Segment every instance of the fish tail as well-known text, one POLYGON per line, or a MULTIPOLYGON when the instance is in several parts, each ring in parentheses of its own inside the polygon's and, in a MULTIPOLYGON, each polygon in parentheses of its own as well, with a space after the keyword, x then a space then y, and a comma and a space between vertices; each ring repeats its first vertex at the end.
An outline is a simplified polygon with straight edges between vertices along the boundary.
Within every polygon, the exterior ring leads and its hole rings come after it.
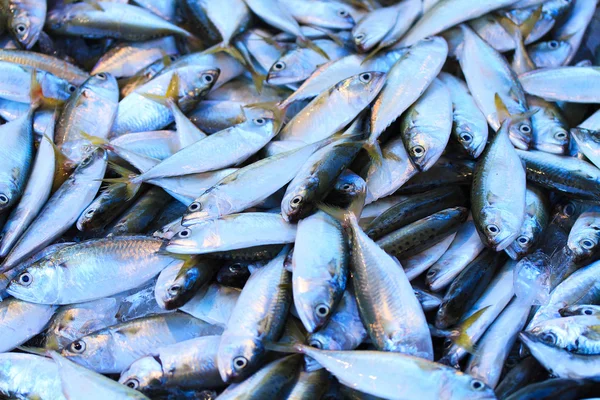
POLYGON ((476 354, 476 350, 475 345, 470 338, 467 333, 468 329, 485 313, 490 306, 487 306, 474 313, 461 323, 459 327, 455 330, 451 332, 450 336, 450 340, 457 346, 462 348, 466 351, 471 354, 476 354))
POLYGON ((518 45, 518 41, 525 41, 528 36, 530 35, 541 16, 542 12, 542 6, 539 6, 522 24, 518 25, 509 18, 504 16, 500 18, 500 22, 503 27, 513 38, 518 45))
POLYGON ((31 104, 29 112, 33 115, 34 111, 39 108, 56 108, 62 105, 65 102, 55 99, 45 98, 42 87, 38 79, 38 74, 36 70, 32 70, 31 77, 30 90, 30 94, 31 104))
POLYGON ((85 132, 80 130, 80 132, 79 132, 81 136, 82 137, 87 140, 93 145, 99 147, 103 147, 109 143, 106 139, 91 135, 90 135, 85 132))
POLYGON ((366 141, 363 147, 367 152, 372 161, 375 165, 380 166, 383 164, 383 157, 382 153, 381 148, 378 142, 376 141, 372 142, 368 141, 366 141))
POLYGON ((108 164, 114 172, 115 172, 121 177, 115 178, 102 179, 102 181, 109 184, 107 190, 110 190, 112 186, 122 185, 126 185, 127 200, 131 200, 138 192, 143 182, 141 176, 128 169, 113 162, 108 161, 108 164))
POLYGON ((329 61, 330 60, 329 56, 325 53, 325 51, 316 45, 309 39, 302 37, 298 37, 297 42, 300 47, 308 48, 316 52, 321 55, 329 61))
POLYGON ((266 342, 264 347, 268 350, 277 352, 288 353, 295 353, 304 354, 305 350, 303 349, 307 346, 299 343, 290 344, 284 343, 280 343, 266 342))
POLYGON ((362 65, 375 56, 383 49, 387 47, 380 44, 378 44, 378 46, 373 50, 362 60, 361 65, 362 65))
POLYGON ((498 93, 495 93, 494 101, 496 110, 497 110, 498 120, 501 122, 511 117, 510 113, 507 108, 506 105, 498 93))

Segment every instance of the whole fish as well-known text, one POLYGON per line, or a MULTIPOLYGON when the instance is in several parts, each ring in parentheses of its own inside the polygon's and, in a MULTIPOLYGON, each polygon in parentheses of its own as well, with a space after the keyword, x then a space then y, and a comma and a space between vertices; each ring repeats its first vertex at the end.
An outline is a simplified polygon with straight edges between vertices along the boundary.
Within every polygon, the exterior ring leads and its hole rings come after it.
POLYGON ((497 251, 504 250, 518 237, 524 219, 526 195, 525 172, 518 155, 515 151, 509 137, 509 131, 513 125, 510 119, 504 121, 501 127, 484 151, 475 169, 471 194, 473 220, 482 240, 486 246, 497 251))
POLYGON ((120 374, 119 383, 134 390, 150 393, 169 387, 194 388, 220 388, 224 386, 217 367, 217 351, 221 336, 204 336, 157 348, 149 355, 142 357, 135 361, 120 374))
POLYGON ((449 91, 451 96, 453 107, 453 122, 452 133, 453 137, 464 149, 472 158, 478 158, 482 153, 487 141, 488 135, 488 125, 485 117, 479 109, 468 89, 467 84, 450 74, 442 72, 438 77, 445 85, 449 91))
POLYGON ((131 236, 124 236, 105 239, 91 240, 62 248, 33 263, 16 278, 12 281, 7 290, 15 297, 39 304, 70 304, 92 300, 116 294, 139 286, 155 276, 164 268, 177 260, 172 257, 158 253, 164 243, 160 239, 131 236), (94 289, 80 283, 87 279, 95 281, 94 289))
POLYGON ((66 35, 73 35, 90 38, 111 38, 135 41, 145 40, 160 36, 174 35, 189 37, 190 33, 179 27, 140 7, 118 2, 98 2, 93 4, 81 3, 65 4, 52 10, 48 14, 45 26, 50 32, 66 35))
POLYGON ((198 337, 217 335, 221 333, 222 329, 185 314, 176 312, 172 313, 148 316, 102 329, 80 338, 74 341, 61 351, 61 355, 87 368, 100 373, 114 373, 118 374, 140 357, 150 354, 159 347, 173 344, 198 337))
POLYGON ((84 158, 73 173, 49 199, 29 227, 22 235, 11 251, 4 260, 1 269, 3 273, 14 267, 22 260, 57 239, 73 225, 79 216, 94 198, 99 188, 106 169, 106 154, 104 150, 98 148, 84 158))
POLYGON ((217 362, 220 374, 224 382, 240 381, 258 370, 264 358, 266 351, 264 341, 276 341, 282 333, 291 301, 291 273, 284 268, 284 263, 290 249, 284 248, 281 253, 266 265, 252 274, 241 293, 224 332, 217 353, 217 362))
POLYGON ((318 212, 302 220, 298 224, 296 240, 292 260, 293 275, 292 279, 293 297, 297 313, 307 331, 311 333, 323 325, 334 311, 345 290, 348 271, 348 253, 347 242, 341 224, 322 211, 318 212))

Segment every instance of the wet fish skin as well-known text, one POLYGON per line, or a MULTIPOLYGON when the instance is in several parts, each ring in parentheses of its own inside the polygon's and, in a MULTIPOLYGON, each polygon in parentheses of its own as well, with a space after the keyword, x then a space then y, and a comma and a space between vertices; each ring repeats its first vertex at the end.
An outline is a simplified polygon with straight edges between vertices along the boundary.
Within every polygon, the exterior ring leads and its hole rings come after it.
POLYGON ((600 136, 598 135, 598 131, 579 127, 571 129, 571 135, 578 147, 581 152, 585 154, 586 158, 593 163, 597 168, 600 164, 600 155, 598 143, 600 143, 600 136))
POLYGON ((527 51, 531 59, 538 68, 548 68, 557 67, 564 64, 571 51, 571 45, 566 41, 560 41, 552 40, 545 42, 541 42, 527 46, 527 51))
POLYGON ((434 213, 453 206, 464 205, 466 200, 462 189, 458 187, 441 187, 421 194, 411 196, 391 207, 373 220, 365 230, 365 233, 374 239, 378 239, 387 234, 393 231, 434 213))
POLYGON ((346 286, 349 262, 347 240, 340 224, 324 212, 320 211, 299 221, 292 262, 293 274, 292 279, 293 297, 296 310, 304 326, 310 334, 326 323, 340 301, 346 286))
POLYGON ((39 398, 51 398, 59 400, 67 399, 63 396, 58 367, 53 361, 45 357, 31 354, 15 353, 2 353, 0 356, 0 364, 2 371, 2 383, 0 387, 0 391, 7 396, 24 397, 36 396, 39 398), (34 373, 37 379, 29 379, 34 373), (24 379, 24 371, 26 371, 27 377, 24 379))
POLYGON ((596 103, 600 101, 597 91, 600 86, 600 70, 596 67, 566 66, 568 67, 551 68, 531 71, 520 75, 519 80, 527 93, 543 98, 549 101, 566 101, 574 103, 596 103))
POLYGON ((592 379, 578 379, 557 378, 553 379, 548 379, 544 381, 531 384, 524 387, 516 391, 505 399, 510 400, 536 400, 542 398, 552 399, 569 398, 581 398, 596 395, 598 388, 598 384, 596 380, 592 379))
POLYGON ((283 331, 285 321, 292 299, 292 295, 290 287, 291 275, 283 266, 289 250, 285 248, 280 254, 263 267, 252 274, 241 293, 224 332, 219 347, 217 356, 219 371, 224 382, 238 382, 243 380, 259 370, 265 351, 264 342, 277 340, 283 331))
POLYGON ((445 185, 470 185, 472 179, 475 163, 469 160, 453 159, 443 157, 429 170, 418 174, 410 179, 403 185, 399 189, 397 193, 402 194, 421 193, 445 185))
POLYGON ((8 30, 18 43, 21 48, 28 50, 32 48, 36 43, 44 26, 47 6, 45 1, 39 0, 20 0, 13 2, 3 2, 4 4, 0 5, 0 12, 6 16, 6 23, 8 30))
POLYGON ((442 303, 436 315, 435 326, 441 329, 445 329, 456 324, 461 319, 465 312, 472 307, 491 281, 497 269, 506 262, 507 258, 501 251, 497 253, 490 250, 485 250, 462 271, 454 280, 448 289, 445 295, 442 303))
POLYGON ((89 74, 78 67, 68 62, 46 54, 34 52, 14 49, 2 49, 0 52, 0 60, 34 68, 49 72, 58 78, 63 79, 75 85, 81 85, 85 80, 89 78, 89 74))
POLYGON ((600 306, 593 305, 578 305, 568 306, 564 308, 559 310, 561 316, 566 317, 570 316, 583 315, 589 316, 596 315, 600 315, 600 306))
POLYGON ((0 320, 0 332, 4 340, 1 349, 3 353, 14 349, 44 330, 56 310, 56 306, 50 305, 42 305, 29 303, 13 298, 9 298, 0 302, 0 314, 2 317, 0 320))
POLYGON ((137 360, 121 373, 119 383, 139 391, 147 393, 159 392, 169 387, 189 388, 193 389, 202 388, 220 388, 225 385, 218 374, 216 355, 221 336, 203 336, 159 348, 153 351, 151 355, 145 356, 137 360))
POLYGON ((569 234, 567 245, 574 254, 575 257, 580 260, 588 258, 593 254, 600 239, 598 232, 600 229, 600 207, 596 206, 592 206, 585 211, 578 217, 569 234))
POLYGON ((596 336, 595 327, 599 321, 598 316, 594 315, 590 316, 584 315, 577 316, 565 317, 547 320, 538 324, 529 331, 533 335, 545 343, 577 354, 589 354, 591 355, 600 353, 600 342, 596 336))
POLYGON ((409 257, 442 240, 448 235, 456 232, 462 222, 466 221, 468 214, 467 208, 462 207, 453 207, 442 210, 396 230, 384 236, 375 242, 388 253, 399 258, 409 257))
POLYGON ((74 341, 61 351, 61 355, 87 368, 100 373, 120 373, 138 358, 151 353, 159 347, 177 343, 197 337, 217 335, 221 333, 222 329, 185 314, 176 312, 145 317, 109 327, 92 333, 74 341))
POLYGON ((21 260, 54 241, 70 228, 72 224, 76 221, 80 214, 94 198, 99 188, 106 169, 106 152, 98 148, 85 158, 73 173, 50 198, 10 252, 3 262, 1 270, 5 272, 16 266, 21 260))
POLYGON ((483 153, 475 169, 471 191, 472 213, 477 229, 484 244, 488 247, 497 251, 504 250, 516 239, 519 234, 525 216, 526 186, 525 171, 509 137, 508 133, 512 124, 510 119, 504 121, 501 127, 483 153))
POLYGON ((505 399, 522 388, 545 378, 544 374, 544 370, 534 357, 530 356, 523 359, 510 370, 507 373, 495 389, 498 398, 505 399))
POLYGON ((534 149, 556 154, 566 154, 568 150, 570 138, 567 121, 564 118, 559 108, 553 104, 536 97, 528 96, 527 99, 530 109, 539 111, 532 115, 531 120, 533 127, 532 148, 534 149))

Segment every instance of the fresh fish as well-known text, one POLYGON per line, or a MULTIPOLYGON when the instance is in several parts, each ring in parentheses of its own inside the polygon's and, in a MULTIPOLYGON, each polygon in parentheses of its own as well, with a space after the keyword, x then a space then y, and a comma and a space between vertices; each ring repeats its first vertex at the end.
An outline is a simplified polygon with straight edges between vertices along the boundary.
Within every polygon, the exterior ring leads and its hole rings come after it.
POLYGON ((600 137, 597 130, 586 129, 581 127, 571 129, 571 136, 576 143, 578 148, 586 157, 590 161, 597 167, 600 165, 600 146, 597 144, 600 143, 600 137))
POLYGON ((434 245, 411 257, 409 257, 398 261, 402 264, 408 279, 411 281, 437 262, 448 249, 456 236, 456 232, 448 236, 440 242, 434 245))
POLYGON ((354 26, 354 21, 352 14, 354 10, 352 6, 347 5, 340 1, 319 0, 307 2, 300 0, 279 0, 279 2, 288 7, 292 15, 300 24, 309 25, 325 28, 345 30, 350 29, 354 26))
POLYGON ((72 304, 96 299, 116 294, 137 287, 154 277, 164 268, 177 260, 173 257, 159 253, 163 243, 160 239, 131 236, 124 236, 86 241, 62 248, 42 258, 31 265, 12 281, 7 290, 11 295, 24 300, 41 304, 72 304), (82 283, 89 279, 95 283, 93 289, 82 283))
POLYGON ((160 36, 175 35, 186 37, 191 37, 190 33, 179 27, 140 7, 118 2, 98 2, 93 4, 83 3, 67 3, 50 11, 47 16, 45 27, 52 33, 90 38, 110 38, 134 41, 145 40, 160 36))
POLYGON ((594 379, 580 379, 554 378, 528 385, 516 391, 510 396, 506 397, 507 400, 536 400, 542 398, 550 399, 554 398, 558 399, 567 397, 574 398, 588 398, 597 394, 598 386, 598 382, 594 379))
POLYGON ((530 71, 519 76, 519 80, 526 92, 549 101, 566 101, 574 103, 596 103, 600 102, 600 98, 597 91, 600 87, 600 72, 597 67, 587 67, 570 66, 566 67, 552 68, 530 71))
POLYGON ((579 259, 584 259, 588 258, 595 253, 598 244, 600 240, 600 236, 598 232, 600 229, 600 206, 592 206, 581 214, 577 219, 570 232, 569 235, 567 244, 569 249, 573 252, 575 257, 579 259))
POLYGON ((545 229, 549 222, 549 205, 543 192, 539 189, 533 186, 527 186, 526 197, 525 217, 520 234, 505 250, 510 257, 516 260, 521 258, 531 251, 539 241, 545 229))
POLYGON ((473 220, 470 215, 468 220, 461 225, 457 230, 455 238, 448 249, 426 273, 425 282, 432 291, 437 292, 449 285, 458 274, 478 256, 485 247, 479 236, 473 220))
POLYGON ((442 71, 438 77, 445 85, 449 91, 451 96, 453 107, 453 123, 452 134, 454 139, 463 147, 467 154, 473 158, 478 158, 482 153, 487 141, 488 135, 488 125, 485 117, 479 109, 468 89, 466 83, 455 77, 442 71))
POLYGON ((217 335, 221 333, 222 329, 185 314, 176 312, 172 313, 148 316, 99 330, 74 341, 61 351, 61 355, 83 366, 96 372, 118 374, 139 358, 150 354, 158 348, 198 337, 217 335))
POLYGON ((241 292, 240 289, 214 284, 210 284, 200 288, 193 298, 188 301, 180 310, 211 324, 222 327, 226 327, 241 292))
POLYGON ((298 222, 297 235, 292 260, 293 275, 292 279, 293 295, 296 311, 307 331, 311 333, 326 323, 341 299, 346 286, 348 270, 348 245, 342 227, 336 220, 322 211, 318 212, 298 222))
POLYGON ((589 1, 575 1, 571 11, 563 24, 558 27, 553 33, 552 38, 558 40, 563 40, 568 42, 570 46, 569 56, 565 59, 562 65, 569 65, 574 58, 584 38, 585 32, 593 17, 597 4, 597 0, 591 0, 589 1))
POLYGON ((62 389, 58 366, 54 361, 48 358, 32 354, 16 353, 2 353, 0 356, 0 365, 1 375, 0 393, 10 398, 32 398, 65 400, 62 389), (29 379, 34 375, 36 379, 29 379))
POLYGON ((526 193, 525 171, 509 137, 509 131, 513 125, 510 119, 504 121, 501 127, 484 151, 475 169, 471 194, 473 220, 483 243, 488 247, 497 251, 504 250, 518 237, 523 222, 525 213, 526 193))
POLYGON ((265 357, 265 342, 277 340, 283 332, 286 317, 292 300, 291 295, 291 273, 284 268, 284 263, 290 248, 284 248, 281 253, 266 265, 252 274, 241 293, 224 332, 217 353, 217 362, 220 374, 224 382, 241 381, 257 371, 265 357))
POLYGON ((600 337, 598 336, 597 327, 600 318, 596 315, 592 316, 580 315, 582 316, 575 316, 552 319, 541 322, 534 327, 529 332, 547 344, 564 349, 570 352, 580 354, 600 354, 600 337))
POLYGON ((4 273, 14 267, 23 259, 56 240, 74 224, 81 213, 91 203, 99 188, 106 169, 106 152, 98 148, 85 158, 73 173, 50 198, 4 260, 1 269, 4 273))
POLYGON ((113 380, 79 365, 63 357, 56 352, 52 351, 50 355, 58 367, 63 394, 68 398, 75 398, 83 396, 90 399, 104 399, 108 398, 131 399, 149 399, 145 395, 126 386, 121 385, 113 380))
POLYGON ((566 41, 561 41, 551 40, 546 42, 541 42, 527 46, 527 52, 537 68, 553 68, 564 64, 571 51, 571 45, 566 41))
POLYGON ((420 193, 444 185, 470 185, 472 179, 475 163, 469 160, 451 159, 442 157, 430 170, 420 173, 409 180, 398 189, 398 194, 420 193))
POLYGON ((10 50, 4 49, 0 51, 0 61, 4 61, 48 72, 57 77, 75 85, 79 85, 89 78, 89 74, 78 67, 68 62, 46 54, 29 51, 19 50, 10 50))
POLYGON ((21 48, 28 50, 32 48, 36 43, 42 31, 46 17, 47 5, 45 0, 20 0, 15 2, 7 1, 3 1, 0 5, 0 14, 3 14, 2 19, 7 19, 2 25, 6 24, 6 28, 18 43, 21 48))
POLYGON ((43 331, 54 314, 56 307, 51 305, 45 305, 29 303, 13 298, 9 298, 0 302, 0 333, 4 339, 0 349, 3 353, 11 350, 24 343, 31 338, 43 331))
POLYGON ((579 315, 586 316, 600 315, 600 306, 589 304, 591 305, 578 305, 568 306, 560 310, 559 311, 561 316, 566 317, 571 316, 575 316, 579 315))
POLYGON ((159 392, 166 387, 195 388, 220 388, 225 386, 219 374, 217 363, 217 351, 221 336, 204 336, 157 348, 149 355, 142 357, 135 361, 120 374, 119 383, 132 389, 148 393, 159 392))

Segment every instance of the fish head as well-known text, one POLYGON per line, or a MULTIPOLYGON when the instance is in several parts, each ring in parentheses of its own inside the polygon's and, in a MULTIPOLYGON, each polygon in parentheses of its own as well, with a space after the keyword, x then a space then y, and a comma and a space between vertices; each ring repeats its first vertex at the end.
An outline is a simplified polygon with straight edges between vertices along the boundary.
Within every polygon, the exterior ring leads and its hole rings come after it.
POLYGON ((326 199, 326 203, 347 209, 354 200, 362 197, 363 201, 366 196, 367 188, 366 182, 363 178, 349 170, 345 170, 338 178, 335 183, 333 188, 326 199))
POLYGON ((479 218, 478 231, 483 243, 488 247, 497 251, 505 250, 516 238, 520 232, 523 219, 523 215, 517 215, 509 210, 505 210, 494 206, 483 207, 480 213, 479 218))
POLYGON ((265 350, 261 341, 256 338, 240 336, 228 335, 224 334, 221 339, 217 355, 217 363, 222 380, 227 383, 242 381, 257 370, 261 366, 265 350))
POLYGON ((8 209, 13 206, 18 199, 20 195, 17 184, 15 180, 12 176, 6 176, 6 174, 3 174, 5 178, 0 183, 0 212, 8 209))
POLYGON ((551 0, 544 2, 542 10, 543 14, 546 14, 552 18, 557 19, 562 16, 566 14, 573 6, 575 2, 571 0, 551 0))
POLYGON ((346 340, 343 340, 343 334, 337 335, 334 333, 339 333, 334 330, 323 331, 322 329, 318 331, 310 334, 307 338, 307 343, 311 346, 319 349, 326 350, 336 350, 341 351, 345 349, 346 340))
POLYGON ((77 229, 82 232, 88 231, 93 229, 93 222, 95 219, 94 217, 96 213, 96 209, 97 205, 95 201, 80 215, 76 223, 77 229))
POLYGON ((432 135, 430 133, 421 131, 418 126, 413 126, 405 134, 407 138, 406 143, 407 151, 414 165, 421 171, 425 171, 432 167, 440 157, 442 152, 446 148, 446 143, 441 143, 432 135))
POLYGON ((508 134, 513 145, 517 148, 523 150, 528 150, 531 142, 533 130, 533 126, 531 122, 530 118, 523 118, 516 121, 508 126, 508 134))
POLYGON ((457 375, 454 371, 447 374, 449 375, 444 374, 444 378, 442 382, 442 386, 441 393, 451 393, 453 399, 474 399, 481 400, 488 399, 490 400, 497 399, 493 390, 481 380, 475 378, 468 374, 461 374, 457 375))
POLYGON ((26 269, 11 281, 7 289, 8 293, 17 298, 29 302, 43 304, 57 304, 60 293, 60 278, 58 269, 62 267, 54 262, 51 257, 46 257, 36 262, 26 269))
POLYGON ((309 333, 314 332, 328 321, 335 308, 335 307, 343 292, 343 288, 328 271, 330 269, 323 265, 322 271, 323 277, 301 277, 293 274, 293 282, 294 294, 293 299, 297 313, 304 326, 309 333), (323 284, 324 280, 328 281, 327 285, 323 284))
MULTIPOLYGON (((233 209, 233 204, 224 196, 220 196, 212 191, 218 186, 214 186, 203 193, 201 196, 189 205, 182 218, 182 224, 185 228, 205 220, 231 214, 233 209)), ((178 235, 182 234, 180 231, 178 235)))
POLYGON ((539 150, 550 153, 562 155, 566 153, 569 148, 570 138, 568 131, 564 128, 559 126, 555 126, 548 131, 547 139, 540 143, 536 142, 535 146, 537 150, 539 150))
POLYGON ((306 55, 307 49, 299 48, 289 52, 276 61, 271 67, 268 72, 267 79, 267 83, 274 85, 284 85, 304 81, 314 72, 315 66, 306 55))
POLYGON ((115 373, 115 369, 117 365, 114 352, 111 343, 111 336, 107 333, 99 332, 94 334, 82 337, 70 343, 61 351, 61 355, 87 368, 100 373, 115 373))
POLYGON ((272 138, 278 133, 279 124, 273 116, 264 115, 268 113, 262 110, 258 111, 248 109, 244 109, 244 113, 246 120, 241 124, 245 130, 258 134, 262 137, 268 138, 272 138))
POLYGON ((353 29, 355 22, 351 14, 354 11, 352 7, 341 2, 333 1, 335 2, 320 2, 318 18, 326 23, 328 27, 332 29, 346 30, 353 29))
MULTIPOLYGON (((281 214, 284 219, 289 222, 295 222, 304 217, 313 209, 314 194, 319 184, 317 177, 311 177, 299 185, 294 187, 295 190, 286 191, 281 203, 281 214)), ((289 187, 293 187, 291 183, 289 187)))
POLYGON ((568 248, 572 251, 576 259, 584 259, 589 257, 596 251, 598 244, 598 234, 596 230, 590 227, 576 230, 572 229, 568 237, 567 244, 568 248))
POLYGON ((553 324, 552 320, 548 320, 541 323, 533 327, 529 332, 531 334, 535 336, 540 341, 552 346, 563 348, 568 344, 568 334, 560 325, 553 324))
POLYGON ((80 89, 83 96, 87 98, 93 98, 95 96, 114 102, 118 102, 119 96, 119 90, 117 80, 112 74, 105 72, 100 72, 89 77, 82 85, 80 89))
POLYGON ((187 299, 188 299, 193 295, 192 291, 201 275, 198 268, 187 268, 181 273, 180 273, 165 286, 161 292, 156 294, 157 296, 161 296, 160 300, 164 306, 165 309, 172 310, 184 305, 187 299))
POLYGON ((516 260, 521 258, 529 253, 535 243, 535 239, 543 228, 534 219, 529 218, 524 221, 520 233, 516 238, 506 249, 506 251, 510 257, 516 260))
POLYGON ((162 363, 159 356, 145 356, 135 361, 125 370, 121 374, 118 382, 132 389, 141 391, 162 385, 163 372, 162 363))
POLYGON ((35 12, 30 12, 25 8, 16 7, 13 13, 10 26, 10 30, 13 36, 24 49, 29 50, 37 41, 44 25, 44 20, 35 12))
POLYGON ((249 269, 250 263, 241 262, 237 261, 233 261, 228 263, 220 268, 217 274, 216 278, 217 282, 227 286, 237 286, 241 284, 241 287, 245 283, 250 276, 250 272, 249 269))
POLYGON ((570 43, 568 41, 556 40, 551 40, 549 41, 541 42, 534 45, 528 46, 528 52, 532 60, 539 68, 550 67, 555 67, 563 65, 565 60, 569 57, 572 48, 570 43))
POLYGON ((464 149, 471 157, 476 158, 482 153, 487 143, 487 130, 484 135, 480 134, 474 134, 471 127, 466 124, 456 123, 453 128, 456 137, 457 137, 460 144, 464 149))
POLYGON ((370 103, 374 99, 384 86, 385 82, 386 73, 373 71, 369 71, 355 75, 340 82, 334 87, 338 90, 344 90, 348 92, 348 96, 346 100, 351 104, 355 103, 363 108, 367 104, 363 105, 365 102, 370 103))
POLYGON ((198 241, 199 240, 201 246, 204 239, 198 237, 204 229, 208 220, 205 220, 195 224, 187 226, 177 232, 169 241, 166 248, 167 251, 179 254, 196 254, 195 252, 199 244, 198 241))

